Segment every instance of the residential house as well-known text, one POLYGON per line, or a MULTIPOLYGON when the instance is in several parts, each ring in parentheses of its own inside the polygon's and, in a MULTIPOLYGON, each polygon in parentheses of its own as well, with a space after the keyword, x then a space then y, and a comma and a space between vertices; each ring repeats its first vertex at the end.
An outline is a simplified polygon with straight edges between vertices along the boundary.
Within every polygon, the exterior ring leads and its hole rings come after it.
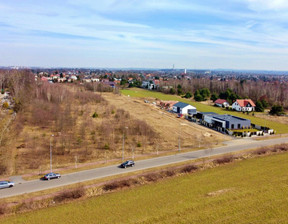
POLYGON ((77 80, 77 76, 75 75, 71 75, 70 79, 76 81, 77 80))
POLYGON ((196 108, 191 105, 181 102, 179 102, 173 105, 173 112, 181 114, 196 114, 197 112, 196 113, 196 108))
POLYGON ((222 107, 229 107, 229 102, 228 104, 227 100, 223 99, 218 99, 214 102, 215 106, 222 107))
POLYGON ((115 83, 112 81, 110 81, 106 79, 101 81, 103 82, 102 83, 105 85, 107 85, 113 88, 115 88, 115 83))
POLYGON ((252 100, 250 99, 237 99, 232 105, 232 109, 238 111, 253 111, 255 110, 255 106, 256 106, 252 100))
POLYGON ((150 90, 152 90, 156 88, 157 87, 154 82, 155 81, 150 80, 152 81, 143 81, 141 86, 142 88, 146 88, 150 90))

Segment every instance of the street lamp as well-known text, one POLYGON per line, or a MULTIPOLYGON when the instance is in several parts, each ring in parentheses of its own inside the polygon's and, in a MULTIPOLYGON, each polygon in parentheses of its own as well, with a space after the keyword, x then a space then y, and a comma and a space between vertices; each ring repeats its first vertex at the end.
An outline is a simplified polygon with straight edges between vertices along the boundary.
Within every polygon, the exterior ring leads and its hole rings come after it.
MULTIPOLYGON (((52 174, 52 146, 51 139, 53 138, 50 138, 50 171, 52 174)), ((53 133, 51 136, 52 137, 54 137, 53 133)))
POLYGON ((125 138, 125 129, 128 129, 128 127, 124 127, 126 128, 123 130, 123 139, 122 152, 122 162, 124 162, 124 152, 125 138))

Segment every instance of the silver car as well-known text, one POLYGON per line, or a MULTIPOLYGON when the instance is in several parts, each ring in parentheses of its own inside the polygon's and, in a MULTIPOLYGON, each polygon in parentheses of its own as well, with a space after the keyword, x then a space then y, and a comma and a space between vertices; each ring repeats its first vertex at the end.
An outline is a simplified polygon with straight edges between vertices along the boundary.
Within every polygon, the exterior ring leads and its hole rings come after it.
POLYGON ((46 174, 43 178, 45 180, 56 179, 57 178, 58 179, 62 176, 58 173, 52 173, 54 172, 46 174))
POLYGON ((14 182, 6 181, 0 181, 0 189, 5 188, 10 188, 14 186, 14 182))

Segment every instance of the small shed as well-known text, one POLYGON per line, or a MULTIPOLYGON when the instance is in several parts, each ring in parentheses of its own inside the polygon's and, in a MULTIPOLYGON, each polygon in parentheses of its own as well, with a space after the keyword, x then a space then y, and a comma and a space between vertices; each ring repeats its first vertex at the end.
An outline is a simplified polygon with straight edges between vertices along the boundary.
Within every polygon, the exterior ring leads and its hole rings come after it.
POLYGON ((190 114, 192 115, 197 113, 197 109, 194 107, 192 105, 181 102, 179 102, 173 105, 173 112, 181 114, 190 114))

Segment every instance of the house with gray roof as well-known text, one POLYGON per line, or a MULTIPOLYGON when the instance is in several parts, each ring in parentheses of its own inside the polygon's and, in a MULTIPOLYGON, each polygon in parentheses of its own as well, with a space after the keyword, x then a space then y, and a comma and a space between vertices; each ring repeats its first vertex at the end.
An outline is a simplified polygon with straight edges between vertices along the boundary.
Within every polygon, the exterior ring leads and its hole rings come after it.
POLYGON ((208 115, 204 115, 204 121, 209 124, 216 128, 220 127, 221 128, 233 130, 235 129, 250 128, 251 126, 251 122, 250 120, 239 117, 226 114, 225 115, 221 115, 215 114, 217 115, 209 114, 208 115))
POLYGON ((196 113, 196 108, 189 104, 181 102, 179 102, 173 105, 173 112, 180 114, 196 114, 197 112, 196 113))

